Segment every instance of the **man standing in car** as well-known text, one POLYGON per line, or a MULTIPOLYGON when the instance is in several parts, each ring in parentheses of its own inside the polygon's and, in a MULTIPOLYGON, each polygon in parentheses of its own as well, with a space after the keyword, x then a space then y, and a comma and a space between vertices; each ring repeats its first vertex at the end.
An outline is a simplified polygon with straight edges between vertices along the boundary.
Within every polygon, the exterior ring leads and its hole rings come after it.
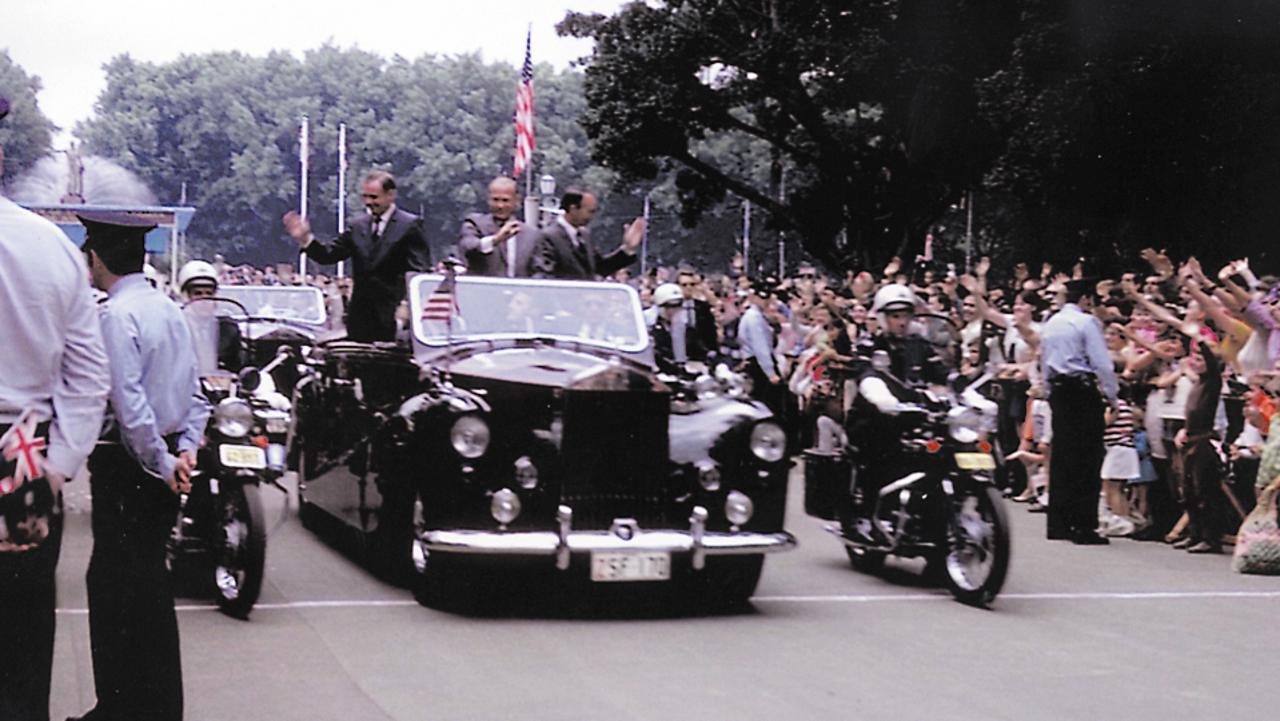
POLYGON ((473 213, 464 218, 460 231, 459 246, 465 257, 468 274, 504 277, 528 277, 533 254, 538 241, 538 230, 525 224, 513 217, 519 199, 516 182, 508 177, 497 177, 488 186, 489 213, 473 213))
POLYGON ((431 256, 421 219, 396 207, 396 181, 389 172, 377 170, 367 173, 363 180, 362 195, 368 214, 358 218, 331 244, 321 243, 313 235, 308 221, 292 210, 283 217, 286 232, 298 242, 303 252, 320 263, 332 263, 351 258, 354 287, 348 310, 347 327, 349 340, 366 342, 395 340, 396 330, 396 310, 405 297, 405 272, 430 270, 431 256))
POLYGON ((597 200, 592 192, 576 188, 568 188, 561 198, 562 215, 541 233, 532 260, 532 269, 534 277, 586 280, 596 280, 602 276, 608 276, 634 262, 636 253, 644 236, 645 222, 643 218, 637 218, 624 229, 622 246, 606 256, 600 254, 590 242, 587 228, 597 208, 597 200))
POLYGON ((112 423, 90 458, 94 546, 87 575, 90 634, 97 705, 80 721, 112 721, 118 719, 182 719, 183 695, 178 629, 165 555, 166 544, 178 515, 179 493, 190 491, 189 475, 195 466, 195 454, 202 441, 209 410, 198 386, 195 354, 187 324, 176 305, 148 283, 142 273, 145 233, 153 226, 121 213, 83 212, 79 216, 87 231, 83 249, 94 285, 109 295, 100 320, 111 373, 110 403, 112 423))

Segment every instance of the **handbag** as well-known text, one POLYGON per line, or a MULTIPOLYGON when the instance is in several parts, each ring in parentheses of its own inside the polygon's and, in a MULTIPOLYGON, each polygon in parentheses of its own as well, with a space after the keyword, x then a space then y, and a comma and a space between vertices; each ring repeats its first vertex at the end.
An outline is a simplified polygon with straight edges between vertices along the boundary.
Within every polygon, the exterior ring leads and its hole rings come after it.
POLYGON ((1277 496, 1280 492, 1280 478, 1277 478, 1260 493, 1256 507, 1245 518, 1238 532, 1232 562, 1232 570, 1241 573, 1280 575, 1280 525, 1277 521, 1277 496))

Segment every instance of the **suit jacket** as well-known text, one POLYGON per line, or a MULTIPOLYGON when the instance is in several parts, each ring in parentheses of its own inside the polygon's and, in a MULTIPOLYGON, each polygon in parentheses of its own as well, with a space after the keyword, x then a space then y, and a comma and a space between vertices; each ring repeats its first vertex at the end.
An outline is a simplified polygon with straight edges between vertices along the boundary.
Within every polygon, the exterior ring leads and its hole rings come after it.
MULTIPOLYGON (((692 328, 685 323, 681 325, 686 334, 686 353, 690 360, 704 361, 709 353, 718 351, 719 346, 718 331, 718 324, 709 303, 703 300, 693 300, 694 318, 695 324, 692 328)), ((680 313, 687 313, 687 309, 682 306, 680 313)))
MULTIPOLYGON (((506 243, 496 244, 489 253, 482 252, 480 242, 482 238, 496 234, 500 228, 489 213, 472 213, 463 219, 459 233, 459 246, 464 255, 469 274, 508 277, 506 243)), ((530 277, 532 260, 537 244, 539 231, 525 223, 515 237, 516 251, 516 266, 513 277, 530 277)))
POLYGON ((559 222, 554 222, 540 232, 536 249, 531 260, 533 277, 586 280, 594 280, 611 274, 635 261, 636 256, 619 248, 608 255, 602 255, 594 248, 585 229, 579 229, 580 249, 576 248, 565 230, 559 222))
POLYGON ((428 271, 431 267, 431 258, 421 219, 397 207, 386 224, 383 236, 375 241, 372 237, 371 218, 367 214, 359 217, 334 241, 328 244, 315 240, 303 251, 318 262, 327 264, 352 259, 352 295, 348 308, 347 328, 349 340, 366 342, 395 340, 395 310, 406 295, 405 273, 412 271, 428 271))

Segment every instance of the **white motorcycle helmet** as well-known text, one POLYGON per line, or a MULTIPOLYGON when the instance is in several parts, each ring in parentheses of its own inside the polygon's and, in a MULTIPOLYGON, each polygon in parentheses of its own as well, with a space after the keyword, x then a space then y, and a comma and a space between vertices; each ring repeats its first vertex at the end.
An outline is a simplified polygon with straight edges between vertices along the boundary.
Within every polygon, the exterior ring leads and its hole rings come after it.
POLYGON ((178 277, 178 287, 185 295, 189 284, 194 281, 202 281, 217 287, 218 283, 218 275, 212 264, 201 260, 191 260, 180 269, 178 277))
POLYGON ((660 307, 683 302, 683 294, 679 286, 673 283, 665 283, 658 286, 653 293, 653 301, 654 305, 660 307))
POLYGON ((876 313, 884 313, 899 310, 915 310, 917 306, 917 299, 915 293, 905 285, 894 283, 881 288, 874 297, 872 311, 876 313))

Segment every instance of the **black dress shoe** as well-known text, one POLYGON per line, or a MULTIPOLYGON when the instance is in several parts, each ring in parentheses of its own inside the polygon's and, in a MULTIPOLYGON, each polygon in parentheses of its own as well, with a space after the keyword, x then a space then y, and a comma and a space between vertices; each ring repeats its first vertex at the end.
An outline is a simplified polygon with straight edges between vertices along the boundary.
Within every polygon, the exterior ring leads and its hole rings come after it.
POLYGON ((1079 532, 1071 534, 1070 540, 1077 545, 1109 545, 1109 539, 1094 532, 1079 532))
POLYGON ((1065 531, 1053 530, 1048 530, 1045 537, 1049 540, 1067 540, 1071 537, 1069 533, 1065 531))

